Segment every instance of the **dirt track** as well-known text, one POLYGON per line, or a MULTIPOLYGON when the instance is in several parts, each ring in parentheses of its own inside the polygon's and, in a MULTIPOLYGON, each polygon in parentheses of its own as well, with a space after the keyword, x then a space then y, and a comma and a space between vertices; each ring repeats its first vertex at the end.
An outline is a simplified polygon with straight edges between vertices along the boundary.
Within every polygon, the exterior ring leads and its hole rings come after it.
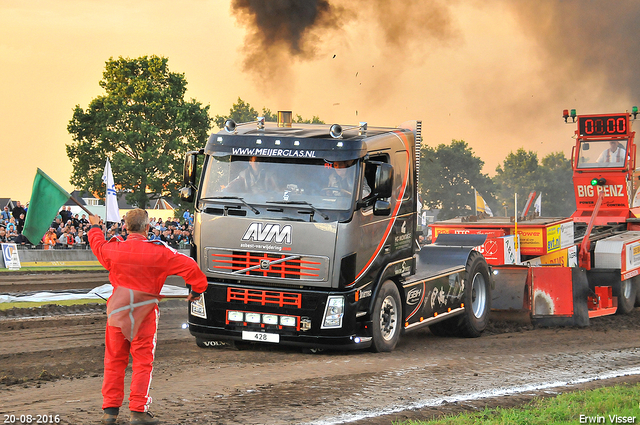
MULTIPOLYGON (((525 326, 493 324, 489 332, 476 339, 439 338, 424 330, 405 335, 394 352, 382 354, 366 352, 303 354, 296 350, 275 346, 263 346, 240 350, 236 348, 200 349, 182 325, 186 318, 186 305, 180 301, 163 302, 152 394, 152 410, 167 424, 259 424, 328 423, 387 424, 402 418, 425 418, 444 413, 498 404, 505 405, 518 404, 537 395, 552 395, 556 392, 619 382, 640 381, 640 308, 631 315, 600 318, 586 329, 535 329, 525 326), (611 380, 601 378, 629 375, 611 380)), ((63 424, 97 423, 100 414, 103 338, 105 318, 103 305, 75 308, 75 316, 58 315, 48 318, 18 319, 5 315, 0 321, 0 415, 60 415, 63 424)), ((61 309, 49 308, 49 314, 61 309)))

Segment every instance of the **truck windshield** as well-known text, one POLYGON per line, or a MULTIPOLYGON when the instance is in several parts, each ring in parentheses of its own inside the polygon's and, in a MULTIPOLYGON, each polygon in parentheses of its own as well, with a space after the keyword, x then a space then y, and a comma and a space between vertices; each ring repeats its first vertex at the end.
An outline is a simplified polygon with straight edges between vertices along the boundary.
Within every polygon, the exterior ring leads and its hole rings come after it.
POLYGON ((627 156, 626 153, 627 143, 627 139, 617 139, 615 140, 595 140, 581 141, 578 154, 578 163, 577 168, 582 169, 612 167, 624 167, 627 156))
POLYGON ((292 201, 305 201, 319 209, 336 210, 347 210, 351 208, 356 180, 358 162, 354 160, 329 162, 322 159, 311 159, 307 160, 295 159, 229 156, 210 156, 204 172, 201 198, 211 198, 229 196, 239 196, 247 203, 253 205, 269 204, 273 208, 273 203, 282 202, 286 204, 292 201))

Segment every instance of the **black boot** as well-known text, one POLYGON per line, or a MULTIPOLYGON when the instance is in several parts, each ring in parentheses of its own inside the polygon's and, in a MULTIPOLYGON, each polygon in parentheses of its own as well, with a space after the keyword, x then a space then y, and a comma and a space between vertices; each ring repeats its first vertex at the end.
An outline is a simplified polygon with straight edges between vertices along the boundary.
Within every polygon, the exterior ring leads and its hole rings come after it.
POLYGON ((158 424, 159 420, 153 416, 150 412, 139 412, 131 411, 130 424, 135 425, 149 425, 158 424))
POLYGON ((108 407, 110 408, 106 408, 102 411, 104 412, 100 422, 103 424, 116 424, 117 419, 119 412, 119 408, 117 407, 108 407))

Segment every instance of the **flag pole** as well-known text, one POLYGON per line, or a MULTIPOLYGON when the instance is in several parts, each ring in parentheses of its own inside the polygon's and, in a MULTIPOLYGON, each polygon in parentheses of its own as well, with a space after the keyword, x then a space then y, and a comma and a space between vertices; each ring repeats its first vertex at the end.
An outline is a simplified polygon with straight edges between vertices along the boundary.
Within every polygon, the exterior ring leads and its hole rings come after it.
POLYGON ((515 219, 515 247, 517 253, 518 245, 518 233, 517 228, 518 214, 517 195, 517 191, 514 196, 515 207, 514 205, 515 213, 514 215, 515 219))
POLYGON ((474 208, 475 208, 473 216, 474 215, 478 215, 477 202, 477 191, 474 187, 474 208))
POLYGON ((91 215, 95 215, 89 211, 84 205, 80 204, 80 202, 72 196, 71 195, 70 199, 83 210, 88 214, 91 215))

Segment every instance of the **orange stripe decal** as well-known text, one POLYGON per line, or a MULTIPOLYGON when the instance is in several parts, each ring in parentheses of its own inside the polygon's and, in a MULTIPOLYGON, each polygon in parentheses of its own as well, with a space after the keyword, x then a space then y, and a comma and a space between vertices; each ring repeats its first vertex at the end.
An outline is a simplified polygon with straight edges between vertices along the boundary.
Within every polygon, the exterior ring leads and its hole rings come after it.
POLYGON ((354 281, 346 286, 347 287, 354 285, 357 280, 367 271, 382 249, 396 221, 397 215, 401 205, 407 187, 410 169, 410 154, 408 146, 409 144, 405 134, 400 131, 394 131, 393 133, 402 141, 405 147, 406 157, 405 172, 401 189, 392 215, 393 219, 389 223, 374 253, 363 268, 354 279, 354 281))

